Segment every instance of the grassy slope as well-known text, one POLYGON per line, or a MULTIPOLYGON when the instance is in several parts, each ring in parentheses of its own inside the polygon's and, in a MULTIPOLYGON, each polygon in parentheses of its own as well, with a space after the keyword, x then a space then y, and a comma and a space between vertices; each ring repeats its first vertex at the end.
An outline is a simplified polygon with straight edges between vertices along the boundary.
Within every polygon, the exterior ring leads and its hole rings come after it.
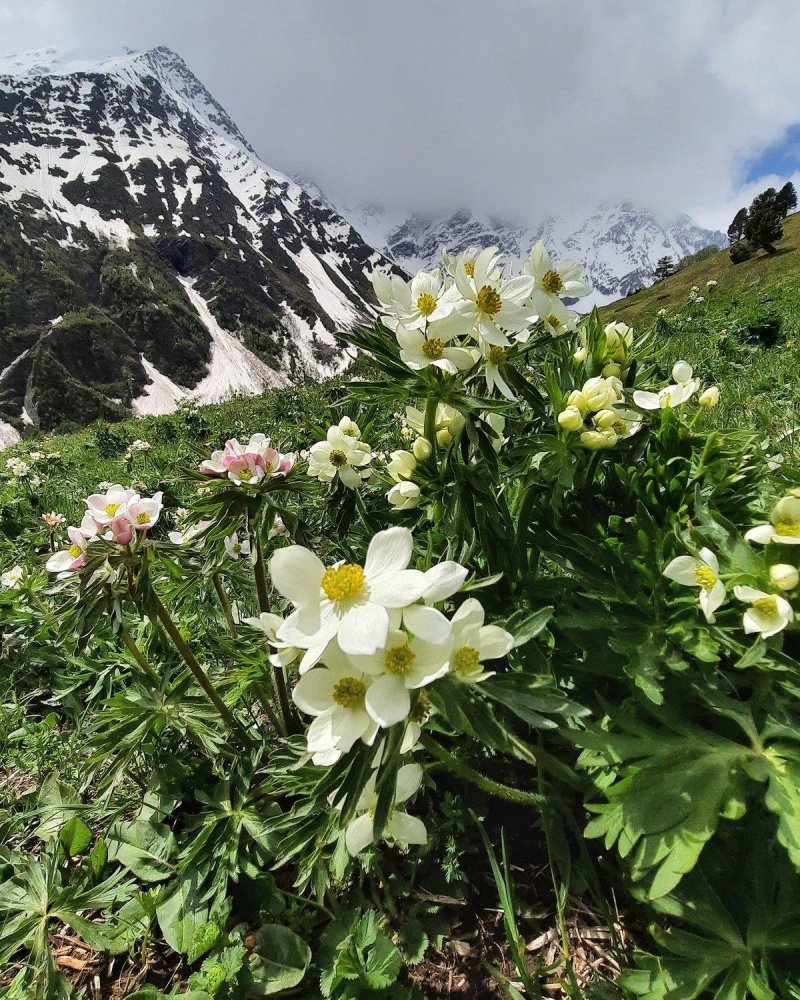
POLYGON ((717 280, 717 291, 731 291, 754 285, 773 283, 798 277, 800 273, 800 213, 795 213, 784 221, 784 237, 776 243, 776 254, 769 255, 759 251, 750 260, 734 265, 731 261, 727 247, 707 258, 690 264, 665 280, 605 307, 601 312, 605 319, 619 318, 634 326, 652 320, 662 307, 670 311, 686 305, 691 287, 697 285, 704 296, 707 280, 717 280))

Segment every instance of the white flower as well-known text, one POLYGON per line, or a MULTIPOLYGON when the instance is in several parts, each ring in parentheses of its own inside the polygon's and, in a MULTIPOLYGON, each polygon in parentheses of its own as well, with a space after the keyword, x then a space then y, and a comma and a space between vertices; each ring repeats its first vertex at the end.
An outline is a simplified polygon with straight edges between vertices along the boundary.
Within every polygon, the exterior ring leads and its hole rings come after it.
POLYGON ((138 495, 131 489, 126 489, 117 483, 109 487, 106 492, 93 494, 86 498, 87 509, 95 523, 99 526, 111 525, 113 521, 120 519, 125 515, 128 505, 138 495))
POLYGON ((573 432, 581 430, 584 424, 584 420, 580 410, 574 406, 568 406, 559 413, 557 419, 560 426, 569 432, 573 432))
POLYGON ((590 412, 608 408, 623 399, 621 384, 618 379, 611 377, 596 376, 587 380, 581 390, 574 390, 568 398, 568 404, 576 407, 583 412, 590 412))
POLYGON ((733 589, 736 598, 751 605, 743 617, 743 626, 746 633, 758 633, 764 638, 768 638, 782 630, 793 620, 794 614, 791 606, 785 598, 774 594, 769 594, 748 586, 738 586, 733 589))
POLYGON ((516 398, 503 377, 502 371, 506 363, 506 349, 496 345, 485 343, 483 347, 483 353, 485 364, 484 373, 488 392, 492 393, 496 387, 505 398, 512 400, 516 398))
POLYGON ((372 459, 372 452, 370 446, 345 432, 337 425, 329 427, 325 441, 318 442, 311 447, 309 455, 308 475, 323 482, 331 482, 337 475, 346 488, 357 489, 370 473, 368 466, 372 459))
MULTIPOLYGON (((540 240, 534 245, 529 256, 522 264, 522 272, 534 278, 536 291, 540 294, 534 298, 534 305, 545 297, 552 308, 560 304, 560 298, 578 299, 591 293, 592 286, 584 280, 584 265, 575 260, 565 260, 554 264, 545 247, 544 242, 540 240)), ((549 311, 545 308, 535 307, 541 318, 549 311)))
POLYGON ((712 289, 717 286, 717 281, 713 279, 709 279, 706 283, 707 290, 708 289, 712 289))
MULTIPOLYGON (((435 426, 438 444, 446 445, 459 436, 465 425, 465 418, 461 412, 445 403, 439 402, 437 406, 435 417, 435 426)), ((407 406, 405 415, 408 426, 419 435, 424 435, 425 431, 424 424, 424 413, 415 407, 407 406)))
POLYGON ((24 567, 17 565, 10 569, 0 574, 0 585, 5 589, 19 589, 25 574, 24 567))
POLYGON ((451 374, 468 369, 475 363, 475 358, 469 350, 458 345, 452 345, 453 338, 464 330, 464 324, 459 314, 454 313, 449 316, 436 322, 429 324, 425 330, 406 328, 402 323, 397 326, 395 333, 400 349, 400 359, 411 369, 417 371, 424 369, 431 365, 451 374))
POLYGON ((506 419, 502 414, 492 411, 481 413, 481 420, 488 425, 491 434, 493 448, 498 454, 507 440, 504 436, 506 419))
POLYGON ((250 555, 251 548, 249 538, 245 538, 240 542, 237 531, 224 539, 224 545, 227 555, 234 560, 238 560, 241 556, 246 557, 250 555))
POLYGON ((66 549, 57 552, 50 556, 46 563, 46 568, 49 572, 62 573, 72 572, 85 564, 87 546, 90 539, 78 528, 68 526, 67 531, 70 544, 66 549))
POLYGON ((432 644, 415 637, 409 637, 404 630, 394 629, 389 632, 385 647, 368 656, 352 656, 350 661, 365 674, 374 679, 365 695, 365 708, 371 718, 383 728, 387 728, 407 718, 411 709, 410 691, 426 686, 447 673, 449 666, 447 643, 432 644))
POLYGON ((617 321, 606 324, 604 331, 606 339, 606 357, 610 360, 620 364, 624 362, 630 349, 633 345, 634 337, 633 329, 622 321, 617 321))
MULTIPOLYGON (((458 267, 463 266, 465 273, 470 277, 474 276, 475 267, 475 263, 483 248, 476 246, 470 246, 459 255, 450 254, 444 246, 441 251, 446 271, 452 276, 454 276, 458 267)), ((499 277, 501 273, 499 268, 490 273, 493 278, 499 277)))
MULTIPOLYGON (((378 801, 376 786, 376 777, 374 774, 366 784, 356 806, 357 817, 351 821, 346 831, 345 838, 348 853, 354 857, 372 843, 374 831, 374 816, 378 801)), ((401 844, 420 845, 427 843, 427 831, 422 821, 397 808, 392 808, 387 819, 386 834, 401 844)), ((395 807, 408 800, 418 791, 422 781, 422 768, 417 764, 406 764, 398 770, 394 802, 395 807)))
POLYGON ((800 498, 789 496, 780 500, 774 508, 770 517, 770 523, 758 525, 747 531, 745 535, 746 539, 760 544, 777 543, 793 545, 800 545, 800 498))
POLYGON ((454 277, 457 287, 464 299, 456 307, 465 322, 465 333, 467 329, 485 343, 503 347, 510 346, 506 332, 521 332, 527 328, 533 315, 529 307, 523 305, 533 289, 534 280, 530 276, 522 275, 505 280, 497 270, 497 249, 491 246, 477 255, 473 267, 473 275, 469 275, 463 260, 457 264, 454 277))
POLYGON ((150 443, 144 440, 137 439, 133 441, 130 447, 130 451, 134 451, 143 452, 148 451, 153 447, 150 443))
POLYGON ((301 677, 292 692, 292 698, 301 711, 315 717, 307 732, 307 747, 314 763, 326 766, 336 762, 343 753, 347 753, 359 739, 368 745, 373 743, 379 727, 367 713, 364 704, 371 680, 350 663, 333 642, 325 653, 326 663, 311 670, 301 677))
POLYGON ((693 377, 693 369, 687 362, 680 360, 674 364, 672 371, 672 379, 679 385, 685 385, 691 382, 693 377))
POLYGON ((712 385, 703 391, 698 398, 698 404, 704 408, 712 408, 718 404, 720 396, 720 390, 716 385, 712 385))
POLYGON ((56 512, 42 514, 42 519, 47 526, 52 531, 66 523, 66 519, 63 514, 56 512))
POLYGON ((719 565, 716 555, 709 549, 705 547, 700 549, 699 558, 688 556, 680 556, 672 560, 663 571, 664 576, 682 585, 700 588, 699 603, 708 623, 715 621, 714 613, 726 600, 726 589, 719 577, 719 565))
POLYGON ((406 330, 424 330, 430 323, 434 323, 450 315, 459 296, 455 286, 445 287, 441 270, 420 271, 408 283, 397 275, 390 276, 379 270, 373 271, 371 277, 377 298, 389 315, 389 328, 394 328, 395 322, 399 322, 406 330))
POLYGON ((398 510, 403 510, 414 509, 418 507, 421 499, 421 491, 419 486, 413 482, 403 481, 395 484, 387 493, 387 498, 391 506, 398 510))
POLYGON ((514 639, 510 633, 496 625, 484 625, 485 612, 479 601, 470 597, 458 608, 451 621, 452 626, 450 660, 450 672, 460 680, 471 683, 479 683, 494 675, 494 671, 485 671, 482 665, 484 661, 501 658, 507 655, 513 645, 514 639))
POLYGON ((295 545, 279 549, 271 558, 269 567, 274 587, 296 607, 279 631, 279 638, 305 649, 324 647, 335 635, 344 653, 370 655, 386 645, 390 623, 389 610, 401 609, 421 598, 426 585, 424 574, 408 568, 413 548, 411 531, 402 527, 394 527, 375 534, 369 545, 364 566, 352 563, 341 563, 326 568, 319 558, 308 549, 295 545))
POLYGON ((387 471, 396 484, 412 478, 417 465, 417 461, 414 454, 406 450, 397 450, 390 453, 390 461, 387 465, 387 471))
POLYGON ((692 379, 689 383, 668 385, 657 392, 636 390, 633 395, 633 401, 640 408, 646 410, 654 410, 672 408, 682 405, 692 396, 698 384, 692 379))
POLYGON ((554 337, 575 330, 576 326, 576 314, 565 306, 557 296, 550 296, 538 289, 534 289, 531 298, 531 302, 534 309, 547 330, 554 337))
POLYGON ((295 663, 302 654, 302 650, 278 639, 277 632, 283 623, 283 619, 279 615, 263 612, 257 617, 245 618, 241 621, 247 625, 262 632, 266 636, 269 643, 275 650, 270 656, 270 662, 275 666, 285 668, 295 663))
POLYGON ((429 458, 432 453, 432 444, 426 437, 417 437, 413 443, 412 448, 412 454, 416 460, 423 461, 429 458))
POLYGON ((357 439, 361 438, 361 432, 357 423, 347 416, 343 416, 338 422, 338 426, 342 433, 350 437, 357 439))
POLYGON ((16 478, 23 478, 27 477, 30 471, 29 465, 19 458, 12 457, 7 460, 7 466, 16 478))
POLYGON ((796 568, 789 564, 775 564, 770 567, 769 575, 771 584, 779 590, 788 591, 795 589, 800 581, 800 574, 796 568))
POLYGON ((176 530, 168 532, 168 538, 173 544, 180 545, 184 545, 191 541, 210 526, 211 521, 207 520, 201 520, 195 524, 187 526, 180 530, 176 530))
POLYGON ((135 495, 129 500, 124 512, 124 516, 138 531, 147 531, 156 524, 160 516, 163 504, 163 493, 159 491, 151 498, 145 498, 135 495))

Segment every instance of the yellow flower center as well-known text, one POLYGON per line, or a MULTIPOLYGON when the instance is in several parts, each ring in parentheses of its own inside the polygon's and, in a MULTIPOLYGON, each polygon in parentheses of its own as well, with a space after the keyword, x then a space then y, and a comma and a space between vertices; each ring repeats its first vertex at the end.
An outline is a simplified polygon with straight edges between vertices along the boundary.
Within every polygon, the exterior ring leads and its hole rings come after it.
POLYGON ((499 367, 505 363, 506 355, 506 349, 499 346, 492 346, 489 351, 488 355, 488 359, 491 364, 499 367))
POLYGON ((465 262, 464 267, 465 272, 468 276, 473 277, 475 270, 475 266, 474 262, 465 262))
POLYGON ((239 471, 238 477, 241 481, 248 482, 253 476, 253 470, 249 467, 245 467, 239 471))
POLYGON ((469 647, 461 647, 454 655, 451 661, 455 672, 462 676, 474 674, 480 670, 479 652, 475 648, 469 647))
POLYGON ((561 275, 554 269, 549 269, 542 278, 542 286, 545 291, 551 294, 557 294, 563 287, 563 281, 561 275))
POLYGON ((778 617, 778 612, 777 603, 774 597, 765 597, 755 599, 752 603, 755 610, 763 616, 767 618, 774 619, 778 617))
POLYGON ((422 349, 422 353, 431 360, 439 360, 443 356, 444 348, 444 343, 439 339, 428 339, 423 342, 422 349))
POLYGON ((478 292, 476 298, 476 305, 479 313, 492 317, 496 315, 500 310, 502 306, 501 298, 497 291, 489 285, 484 285, 478 292))
POLYGON ((800 522, 778 521, 780 522, 775 523, 774 528, 776 534, 789 537, 796 537, 800 536, 800 522))
POLYGON ((75 559, 79 557, 83 552, 82 548, 78 543, 73 543, 67 550, 71 558, 75 559))
POLYGON ((118 503, 108 503, 103 508, 108 517, 114 517, 118 510, 121 505, 118 503))
POLYGON ((334 684, 332 695, 334 702, 338 705, 345 708, 351 709, 359 707, 363 704, 366 691, 366 686, 360 679, 348 676, 342 678, 334 684))
POLYGON ((417 700, 411 710, 409 716, 409 720, 420 725, 427 721, 432 711, 433 706, 429 699, 423 692, 419 692, 417 700))
POLYGON ((553 328, 558 329, 561 327, 561 322, 555 314, 550 314, 547 318, 546 322, 553 328))
POLYGON ((698 585, 704 590, 708 590, 712 588, 717 581, 717 577, 713 570, 708 565, 701 565, 696 567, 695 572, 695 579, 698 585))
POLYGON ((411 670, 417 655, 407 645, 387 649, 384 656, 385 668, 387 672, 395 676, 406 676, 411 670))
POLYGON ((328 599, 334 602, 346 601, 358 596, 363 589, 365 581, 364 569, 359 565, 345 563, 335 567, 330 567, 326 569, 322 577, 321 586, 328 599))
POLYGON ((340 468, 347 465, 347 457, 344 451, 337 449, 333 449, 330 454, 330 464, 336 468, 340 468))
POLYGON ((144 512, 142 512, 137 515, 136 520, 136 524, 144 524, 148 522, 150 518, 148 514, 144 512))
POLYGON ((670 408, 671 402, 671 392, 665 391, 661 396, 660 400, 660 404, 661 408, 670 408))
POLYGON ((417 300, 417 307, 420 313, 425 316, 429 316, 435 311, 437 303, 435 297, 430 293, 427 292, 420 294, 417 300))

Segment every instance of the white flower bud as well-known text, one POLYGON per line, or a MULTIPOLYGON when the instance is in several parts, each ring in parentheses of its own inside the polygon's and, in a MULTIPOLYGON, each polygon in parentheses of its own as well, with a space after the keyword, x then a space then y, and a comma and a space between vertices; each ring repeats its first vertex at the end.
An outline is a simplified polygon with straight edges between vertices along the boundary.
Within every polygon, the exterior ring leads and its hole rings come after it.
POLYGON ((608 382, 605 378, 598 376, 587 381, 584 385, 582 391, 586 399, 589 410, 594 411, 604 409, 616 401, 616 393, 613 385, 608 382))
POLYGON ((453 436, 448 429, 443 429, 438 431, 436 437, 437 443, 443 447, 448 446, 453 440, 453 436))
POLYGON ((792 590, 797 586, 800 581, 800 574, 796 568, 788 564, 776 564, 770 567, 770 581, 773 586, 781 590, 787 591, 792 590))
POLYGON ((692 367, 685 361, 679 360, 674 364, 672 371, 672 377, 675 382, 680 385, 687 383, 692 379, 693 371, 692 367))
POLYGON ((720 397, 720 390, 715 384, 706 389, 698 398, 698 402, 701 407, 710 408, 716 406, 720 397))
POLYGON ((418 485, 411 482, 403 481, 405 482, 399 482, 388 491, 387 496, 388 501, 395 509, 402 510, 414 509, 419 505, 421 496, 421 491, 418 485))
POLYGON ((613 447, 617 440, 617 435, 612 431, 596 431, 586 431, 581 434, 581 444, 589 450, 601 450, 613 447))
POLYGON ((338 426, 346 436, 359 439, 361 435, 360 427, 350 418, 348 416, 344 416, 339 422, 338 426))
POLYGON ((617 419, 617 415, 612 409, 602 409, 594 415, 592 419, 595 426, 598 430, 607 430, 612 429, 617 419))
POLYGON ((583 426, 583 417, 579 409, 573 406, 569 406, 558 414, 558 422, 561 427, 568 431, 572 432, 580 430, 583 426))
POLYGON ((569 406, 578 409, 583 415, 588 411, 589 407, 587 399, 584 393, 580 390, 575 389, 571 392, 567 400, 569 406))
POLYGON ((622 371, 620 364, 614 362, 610 362, 605 364, 602 370, 602 375, 605 377, 613 377, 620 378, 622 371))
POLYGON ((415 457, 411 452, 403 450, 399 450, 391 453, 391 460, 387 466, 387 470, 392 479, 397 483, 403 480, 407 480, 411 478, 416 468, 417 462, 415 457))
POLYGON ((585 362, 587 355, 587 351, 586 347, 582 346, 574 351, 572 356, 574 361, 579 364, 585 362))
POLYGON ((416 459, 421 461, 429 458, 432 452, 432 446, 430 441, 424 437, 418 437, 414 442, 412 449, 413 454, 416 459))

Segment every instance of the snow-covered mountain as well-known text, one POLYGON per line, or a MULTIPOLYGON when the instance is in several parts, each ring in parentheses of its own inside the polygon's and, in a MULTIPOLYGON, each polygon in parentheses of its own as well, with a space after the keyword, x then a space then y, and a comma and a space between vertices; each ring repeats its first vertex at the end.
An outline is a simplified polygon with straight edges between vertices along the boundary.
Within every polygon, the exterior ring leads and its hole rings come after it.
MULTIPOLYGON (((581 300, 581 307, 610 302, 652 283, 652 273, 659 258, 670 255, 676 261, 709 245, 726 246, 728 241, 721 232, 700 228, 687 214, 668 220, 659 220, 652 213, 627 203, 604 205, 591 212, 577 212, 536 223, 509 222, 464 210, 436 217, 426 217, 383 210, 375 206, 340 206, 338 210, 370 244, 380 249, 407 272, 440 264, 442 246, 452 252, 460 252, 470 246, 497 246, 513 258, 526 256, 535 242, 542 238, 555 258, 572 257, 585 263, 594 287, 592 298, 581 300)), ((304 180, 303 186, 323 204, 331 205, 324 193, 312 181, 304 180)))
POLYGON ((61 424, 173 409, 184 397, 205 401, 335 373, 347 363, 348 355, 333 336, 370 312, 373 292, 366 274, 382 259, 339 214, 309 197, 297 183, 264 164, 222 107, 174 52, 162 47, 99 61, 68 61, 53 49, 0 58, 0 439, 11 440, 29 423, 49 429, 61 424))

